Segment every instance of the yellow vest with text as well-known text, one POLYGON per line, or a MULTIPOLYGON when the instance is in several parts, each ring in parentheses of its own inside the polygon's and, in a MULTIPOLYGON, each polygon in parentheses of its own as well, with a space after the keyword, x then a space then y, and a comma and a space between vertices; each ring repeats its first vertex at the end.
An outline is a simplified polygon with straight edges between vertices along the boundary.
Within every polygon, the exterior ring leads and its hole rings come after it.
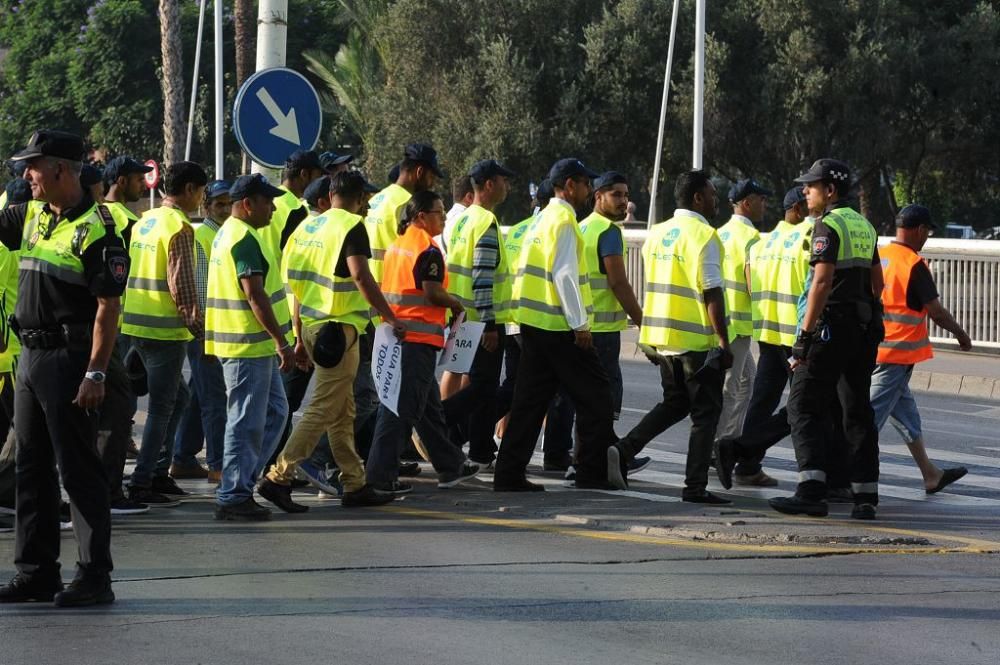
POLYGON ((182 211, 171 208, 161 207, 145 213, 133 227, 129 250, 131 265, 123 311, 122 334, 146 339, 186 341, 194 338, 183 322, 168 288, 167 275, 169 245, 174 236, 190 223, 182 211))
POLYGON ((290 236, 282 258, 282 274, 288 286, 298 301, 300 317, 305 325, 335 321, 352 325, 361 333, 367 325, 369 320, 369 305, 351 277, 343 278, 334 274, 347 234, 364 219, 343 209, 330 209, 326 213, 306 220, 290 236))
POLYGON ((241 220, 231 217, 221 227, 215 239, 209 264, 206 311, 205 354, 225 358, 251 358, 273 356, 277 351, 275 343, 255 316, 245 295, 232 253, 233 248, 247 235, 253 236, 259 244, 268 267, 263 285, 286 344, 292 344, 291 317, 286 301, 278 260, 273 250, 262 241, 257 231, 241 220))
POLYGON ((513 318, 517 323, 551 331, 567 331, 572 330, 564 314, 561 300, 554 284, 553 275, 556 253, 557 238, 563 229, 570 228, 576 237, 576 250, 580 289, 583 303, 587 310, 589 325, 593 327, 593 301, 587 273, 587 265, 584 253, 584 242, 574 213, 566 204, 553 200, 530 225, 524 236, 522 249, 516 266, 512 298, 517 307, 513 318))
POLYGON ((676 216, 671 219, 653 226, 642 248, 646 283, 643 307, 643 323, 640 333, 640 343, 655 347, 686 351, 706 351, 718 345, 719 341, 711 324, 704 301, 702 286, 702 257, 706 247, 711 243, 717 244, 724 262, 723 248, 714 228, 698 219, 690 216, 676 216))
POLYGON ((473 204, 462 213, 452 227, 451 234, 446 240, 448 249, 447 258, 447 267, 450 278, 448 290, 461 302, 465 310, 467 320, 480 321, 480 315, 474 304, 473 281, 473 265, 475 248, 484 234, 492 227, 496 232, 498 244, 498 264, 494 272, 493 287, 493 304, 496 324, 504 324, 512 321, 512 278, 508 256, 497 220, 493 213, 477 205, 473 204))
POLYGON ((758 230, 735 217, 716 231, 723 245, 725 253, 721 268, 723 277, 730 342, 739 336, 750 336, 752 332, 751 299, 746 282, 745 269, 749 248, 761 238, 758 230))
POLYGON ((282 251, 281 240, 285 228, 286 228, 289 215, 295 210, 306 205, 283 184, 278 187, 285 193, 273 200, 275 210, 268 225, 258 231, 259 237, 268 245, 274 256, 279 257, 282 251))
MULTIPOLYGON (((594 315, 593 332, 617 332, 627 329, 627 315, 617 298, 609 286, 607 275, 601 270, 602 264, 598 246, 601 235, 616 224, 598 213, 594 212, 581 222, 580 227, 584 241, 588 272, 594 307, 594 315)), ((627 259, 627 247, 623 254, 627 259)))
POLYGON ((813 218, 808 218, 801 223, 794 225, 782 222, 770 233, 763 236, 750 250, 751 293, 753 324, 753 338, 759 342, 775 345, 790 347, 795 344, 798 315, 798 302, 804 290, 809 271, 813 218))
POLYGON ((366 228, 369 236, 372 258, 370 263, 371 271, 377 282, 381 283, 383 272, 383 264, 386 250, 398 236, 398 223, 402 216, 403 208, 413 195, 409 191, 394 182, 373 196, 369 203, 369 211, 365 220, 366 228))
POLYGON ((844 207, 834 209, 825 215, 822 219, 825 224, 837 234, 840 242, 835 270, 841 270, 855 268, 870 269, 877 245, 877 234, 874 228, 866 218, 851 208, 844 207))
POLYGON ((512 270, 518 265, 520 254, 523 244, 524 237, 536 217, 532 216, 523 220, 509 229, 505 235, 503 241, 507 257, 512 270))

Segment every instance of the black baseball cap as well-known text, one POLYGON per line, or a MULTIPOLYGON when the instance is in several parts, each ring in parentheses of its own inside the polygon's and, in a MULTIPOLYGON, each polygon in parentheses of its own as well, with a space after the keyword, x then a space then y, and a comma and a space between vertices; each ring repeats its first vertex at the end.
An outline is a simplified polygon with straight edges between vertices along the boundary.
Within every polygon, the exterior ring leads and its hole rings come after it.
POLYGON ((117 156, 109 161, 104 170, 104 177, 106 182, 113 183, 120 177, 136 174, 145 174, 151 172, 153 168, 129 156, 117 156))
POLYGON ((33 133, 26 147, 12 156, 11 160, 27 160, 42 156, 46 156, 74 161, 82 161, 85 153, 83 140, 79 136, 66 132, 55 130, 43 129, 33 133))
POLYGON ((325 170, 316 152, 311 150, 296 150, 286 159, 285 166, 286 169, 314 169, 325 170))
POLYGON ((319 199, 328 197, 330 192, 331 178, 327 175, 314 180, 304 189, 303 197, 311 207, 317 207, 319 199))
POLYGON ((91 187, 102 182, 102 170, 91 164, 83 164, 80 176, 80 182, 82 187, 91 187))
POLYGON ((404 150, 404 158, 424 164, 432 170, 436 176, 443 178, 445 176, 439 167, 436 150, 427 144, 408 144, 404 150))
POLYGON ((364 191, 371 194, 378 193, 381 189, 366 179, 365 180, 364 187, 364 191))
POLYGON ((389 184, 395 183, 398 179, 400 174, 401 163, 397 163, 389 170, 387 177, 389 184))
POLYGON ((809 170, 794 180, 794 182, 801 183, 808 183, 822 181, 826 181, 849 184, 851 178, 850 167, 844 162, 839 160, 827 158, 822 158, 815 161, 809 169, 809 170))
POLYGON ((736 203, 751 195, 755 194, 767 197, 773 196, 773 192, 765 188, 752 178, 740 180, 729 189, 729 199, 732 203, 736 203))
POLYGON ((283 195, 284 191, 270 184, 264 175, 258 174, 243 175, 238 177, 232 185, 229 191, 231 198, 234 202, 255 195, 263 195, 272 199, 283 195))
POLYGON ((29 182, 22 178, 16 178, 6 183, 5 190, 7 196, 5 207, 26 203, 32 200, 32 194, 29 182))
POLYGON ((27 166, 27 161, 23 160, 8 160, 6 162, 11 174, 15 178, 22 178, 27 166))
POLYGON ((930 211, 927 207, 917 204, 911 204, 904 207, 897 215, 895 222, 896 228, 917 228, 925 226, 933 230, 941 227, 932 220, 930 211))
POLYGON ((545 178, 539 183, 535 197, 537 199, 551 199, 554 195, 554 190, 552 182, 549 178, 545 178))
POLYGON ((228 195, 232 186, 231 182, 217 179, 217 180, 210 181, 206 187, 205 194, 205 200, 211 200, 224 194, 228 195))
POLYGON ((502 165, 501 163, 493 159, 477 161, 470 169, 467 175, 477 183, 481 184, 488 180, 498 176, 513 177, 517 174, 502 165))
POLYGON ((785 195, 783 201, 783 210, 787 211, 793 208, 798 203, 804 202, 806 200, 803 188, 797 186, 788 190, 785 195))
POLYGON ((612 187, 617 184, 629 184, 625 176, 615 171, 609 171, 602 174, 593 181, 594 191, 612 187))
POLYGON ((342 154, 342 155, 332 151, 325 151, 319 155, 319 160, 323 169, 328 170, 337 165, 348 163, 354 160, 354 156, 350 154, 342 154))
POLYGON ((554 182, 560 180, 571 177, 580 176, 585 176, 590 179, 598 178, 598 174, 585 166, 579 159, 573 158, 564 158, 555 162, 548 173, 548 179, 554 182))

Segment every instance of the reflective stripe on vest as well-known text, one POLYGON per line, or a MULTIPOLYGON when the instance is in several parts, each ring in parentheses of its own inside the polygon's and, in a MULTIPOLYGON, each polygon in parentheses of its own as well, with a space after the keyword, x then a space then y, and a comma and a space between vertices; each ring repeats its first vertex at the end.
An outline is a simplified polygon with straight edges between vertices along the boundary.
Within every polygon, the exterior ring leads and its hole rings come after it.
POLYGON ((919 254, 908 246, 896 242, 892 242, 880 249, 884 286, 882 297, 884 311, 885 339, 879 346, 877 363, 912 365, 933 357, 933 351, 929 339, 926 308, 916 312, 907 305, 907 291, 913 269, 924 261, 919 254))
POLYGON ((481 321, 480 312, 474 307, 474 290, 473 269, 475 249, 483 236, 490 228, 494 229, 497 237, 498 264, 494 272, 492 288, 492 299, 496 323, 508 323, 511 319, 510 303, 512 294, 512 282, 508 257, 495 214, 473 203, 460 215, 452 227, 450 236, 446 240, 448 251, 447 257, 450 279, 449 290, 465 307, 467 319, 471 321, 481 321))
POLYGON ((851 208, 839 208, 832 211, 823 217, 823 222, 837 234, 840 241, 836 266, 836 270, 856 268, 870 269, 877 242, 877 234, 869 221, 851 208))
POLYGON ((721 243, 714 229, 706 223, 694 217, 682 214, 653 226, 642 248, 646 285, 643 306, 643 323, 640 333, 640 342, 653 347, 682 351, 707 351, 718 344, 701 292, 703 252, 709 243, 717 243, 721 252, 721 243))
MULTIPOLYGON (((176 235, 186 229, 193 234, 188 217, 176 208, 161 207, 146 212, 133 227, 129 250, 131 266, 123 310, 122 333, 139 338, 169 341, 187 341, 194 338, 178 313, 176 304, 170 292, 167 279, 169 246, 176 235)), ((191 260, 193 266, 196 259, 192 248, 191 260)))
POLYGON ((305 324, 310 325, 331 321, 353 325, 360 333, 367 326, 369 305, 351 277, 342 278, 335 274, 347 235, 364 220, 359 216, 342 209, 331 209, 322 215, 306 220, 290 236, 282 256, 282 271, 288 287, 300 304, 300 316, 305 324))
POLYGON ((576 238, 576 256, 582 302, 588 313, 589 325, 593 327, 593 301, 587 273, 587 265, 584 253, 584 242, 574 213, 568 204, 558 199, 553 199, 536 219, 532 221, 523 237, 523 245, 518 259, 513 288, 513 299, 516 304, 514 319, 517 323, 552 331, 567 331, 571 329, 566 319, 561 300, 554 284, 553 273, 558 235, 565 229, 570 229, 576 238))
POLYGON ((250 358, 271 356, 277 352, 275 343, 257 319, 246 298, 232 253, 233 248, 248 235, 257 240, 267 265, 264 286, 285 343, 292 344, 291 317, 287 305, 278 260, 272 249, 262 241, 257 231, 241 220, 231 217, 222 225, 214 241, 209 264, 206 315, 205 354, 226 358, 250 358))
MULTIPOLYGON (((423 229, 410 224, 402 236, 393 241, 386 253, 382 283, 383 292, 395 316, 406 324, 405 342, 428 344, 442 349, 445 343, 444 330, 448 309, 430 304, 420 284, 415 283, 414 274, 417 260, 430 246, 438 247, 430 235, 423 229)), ((443 283, 444 288, 448 288, 449 277, 446 268, 443 283)))
POLYGON ((721 266, 725 293, 726 310, 730 323, 728 330, 730 341, 739 336, 750 336, 753 331, 751 312, 751 301, 746 282, 745 269, 749 249, 761 236, 755 227, 734 216, 731 220, 717 230, 718 236, 723 246, 724 252, 721 266))
POLYGON ((369 211, 365 220, 366 228, 368 232, 372 257, 370 264, 371 271, 377 282, 381 283, 383 276, 383 265, 387 249, 397 237, 397 227, 402 215, 403 208, 412 196, 405 188, 393 183, 373 196, 369 203, 369 211))
POLYGON ((782 221, 772 232, 763 235, 750 249, 748 256, 751 281, 751 311, 753 322, 753 339, 763 343, 789 347, 795 344, 798 315, 798 302, 804 290, 809 268, 813 222, 812 218, 808 218, 795 226, 782 221))
MULTIPOLYGON (((588 273, 594 306, 594 332, 617 332, 627 329, 627 316, 617 297, 609 287, 607 276, 601 269, 603 265, 598 246, 601 236, 616 224, 598 213, 594 212, 581 222, 580 227, 584 242, 588 273)), ((627 258, 627 249, 623 256, 627 258)))

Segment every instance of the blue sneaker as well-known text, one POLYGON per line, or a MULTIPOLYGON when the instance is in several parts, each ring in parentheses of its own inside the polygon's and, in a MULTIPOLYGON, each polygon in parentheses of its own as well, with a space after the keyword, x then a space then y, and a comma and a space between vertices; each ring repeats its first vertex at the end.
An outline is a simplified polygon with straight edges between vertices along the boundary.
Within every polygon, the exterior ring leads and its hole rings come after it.
POLYGON ((628 464, 627 475, 630 476, 639 472, 646 468, 651 462, 651 458, 647 456, 648 457, 636 457, 628 464))
POLYGON ((305 481, 320 491, 331 495, 340 496, 344 493, 341 485, 327 478, 326 471, 307 461, 303 461, 298 466, 296 470, 296 476, 305 481))

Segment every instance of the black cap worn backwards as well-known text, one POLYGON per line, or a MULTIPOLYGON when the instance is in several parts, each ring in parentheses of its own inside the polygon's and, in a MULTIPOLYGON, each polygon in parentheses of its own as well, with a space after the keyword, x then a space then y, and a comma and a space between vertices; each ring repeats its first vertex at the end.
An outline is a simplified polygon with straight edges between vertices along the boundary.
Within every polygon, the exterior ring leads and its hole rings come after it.
POLYGON ((387 177, 389 184, 395 183, 398 179, 400 174, 400 170, 401 164, 397 163, 389 170, 387 177))
POLYGON ((304 189, 303 197, 309 205, 314 208, 317 207, 319 199, 328 197, 330 192, 331 178, 327 175, 314 180, 304 189))
POLYGON ((585 166, 579 159, 573 158, 564 158, 555 162, 548 173, 548 179, 554 182, 560 180, 571 177, 580 176, 584 176, 590 179, 598 177, 598 174, 585 166))
POLYGON ((354 158, 354 156, 350 154, 342 154, 342 155, 332 151, 325 151, 319 155, 319 160, 323 169, 328 170, 340 164, 350 163, 354 158))
POLYGON ((554 195, 554 190, 552 182, 549 178, 545 178, 540 182, 536 191, 536 199, 551 199, 554 195))
POLYGON ((788 190, 785 195, 783 201, 783 210, 787 211, 793 208, 798 203, 804 202, 806 200, 803 188, 797 186, 788 190))
POLYGON ((22 178, 16 178, 6 183, 5 190, 7 196, 5 207, 26 203, 32 200, 32 194, 29 182, 22 178))
POLYGON ((439 166, 436 151, 433 147, 425 144, 408 144, 404 150, 404 158, 424 164, 434 172, 436 176, 444 178, 444 175, 439 166))
POLYGON ((602 174, 594 180, 593 184, 595 191, 612 187, 617 184, 628 184, 625 176, 615 171, 609 171, 602 174))
POLYGON ((136 174, 145 174, 151 172, 153 168, 144 164, 133 158, 128 156, 117 156, 109 161, 104 170, 104 177, 106 182, 111 183, 115 182, 120 177, 136 174))
POLYGON ((233 183, 229 191, 231 198, 234 202, 254 195, 261 195, 266 196, 272 199, 283 195, 284 191, 270 184, 262 174, 240 175, 233 183))
POLYGON ((101 183, 103 175, 101 170, 91 164, 84 164, 81 169, 80 180, 81 186, 88 188, 101 183))
POLYGON ((729 191, 729 200, 733 203, 737 203, 750 195, 755 194, 767 197, 773 196, 773 192, 760 185, 756 180, 750 178, 739 181, 732 186, 729 191))
POLYGON ((808 183, 820 181, 829 181, 849 185, 851 177, 850 168, 846 163, 839 160, 827 158, 822 158, 814 162, 808 171, 794 180, 794 182, 801 183, 808 183))
POLYGON ((493 159, 478 161, 471 167, 467 175, 477 183, 482 184, 491 179, 498 176, 513 177, 517 174, 502 165, 501 163, 493 159))
POLYGON ((286 159, 285 166, 286 169, 312 169, 325 170, 320 161, 319 157, 315 151, 297 150, 286 159))
POLYGON ((12 160, 26 160, 42 156, 54 157, 71 161, 82 161, 85 153, 83 139, 71 133, 55 130, 42 129, 33 133, 26 147, 12 156, 12 160))
POLYGON ((922 205, 916 204, 911 204, 904 207, 897 215, 895 222, 896 228, 906 228, 910 229, 925 226, 931 229, 936 229, 941 228, 932 219, 931 214, 928 208, 922 205))
POLYGON ((232 186, 231 182, 224 180, 213 180, 206 185, 205 196, 205 200, 211 200, 225 194, 228 195, 232 186))

